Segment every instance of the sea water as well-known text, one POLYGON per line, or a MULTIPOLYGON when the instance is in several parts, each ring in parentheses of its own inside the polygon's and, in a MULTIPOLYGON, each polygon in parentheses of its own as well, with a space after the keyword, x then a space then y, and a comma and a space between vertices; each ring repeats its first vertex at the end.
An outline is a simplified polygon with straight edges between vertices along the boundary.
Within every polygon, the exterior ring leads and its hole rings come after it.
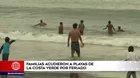
MULTIPOLYGON (((140 38, 140 26, 139 28, 140 22, 140 1, 138 0, 81 0, 0 0, 0 35, 1 41, 0 39, 1 46, 5 40, 3 40, 7 35, 12 39, 16 39, 17 41, 11 45, 11 52, 10 59, 13 60, 67 60, 71 60, 70 55, 70 49, 67 45, 67 37, 69 32, 72 28, 72 23, 80 23, 80 20, 84 20, 85 28, 85 32, 82 37, 85 44, 84 48, 81 49, 81 60, 125 60, 125 55, 127 51, 127 47, 131 45, 135 46, 139 56, 140 38), (122 33, 117 33, 112 36, 108 36, 106 29, 104 32, 103 28, 105 28, 109 20, 111 20, 116 30, 119 25, 126 31, 122 33), (61 20, 64 24, 64 34, 59 36, 58 32, 58 27, 61 20), (47 27, 32 27, 37 24, 42 20, 47 23, 47 27)), ((115 77, 120 78, 125 77, 126 72, 120 73, 122 72, 106 72, 100 73, 92 72, 90 73, 82 74, 82 77, 88 78, 107 77, 105 78, 111 77, 115 77)), ((53 78, 58 78, 58 75, 65 78, 69 78, 69 74, 57 74, 53 75, 44 73, 44 75, 36 74, 29 74, 25 75, 30 78, 31 77, 53 78)))

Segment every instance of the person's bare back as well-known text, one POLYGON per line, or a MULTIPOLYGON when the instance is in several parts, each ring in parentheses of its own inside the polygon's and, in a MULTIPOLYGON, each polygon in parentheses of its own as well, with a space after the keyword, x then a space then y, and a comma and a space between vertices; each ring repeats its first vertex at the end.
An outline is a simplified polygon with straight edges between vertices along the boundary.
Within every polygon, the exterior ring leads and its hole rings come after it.
POLYGON ((113 34, 113 25, 111 24, 109 24, 107 25, 108 29, 108 34, 113 34))
POLYGON ((115 33, 115 29, 113 25, 112 26, 111 21, 108 21, 108 26, 107 24, 106 28, 103 29, 107 29, 108 27, 108 34, 111 35, 115 33), (114 29, 114 33, 113 31, 114 29))
POLYGON ((74 42, 78 42, 79 41, 80 33, 78 29, 73 29, 69 34, 71 37, 71 41, 74 42))

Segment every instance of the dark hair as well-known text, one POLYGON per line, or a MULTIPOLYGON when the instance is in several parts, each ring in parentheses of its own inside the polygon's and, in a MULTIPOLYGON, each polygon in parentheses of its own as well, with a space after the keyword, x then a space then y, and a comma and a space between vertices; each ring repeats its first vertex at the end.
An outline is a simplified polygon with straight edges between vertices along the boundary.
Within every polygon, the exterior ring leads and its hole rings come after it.
POLYGON ((129 52, 133 52, 134 51, 134 47, 133 46, 129 46, 128 49, 129 52))
POLYGON ((74 30, 75 29, 77 29, 77 25, 79 24, 75 23, 73 25, 74 30))
POLYGON ((109 19, 108 23, 111 24, 111 21, 109 19))
POLYGON ((82 23, 85 21, 81 20, 81 24, 82 23))
POLYGON ((43 20, 40 20, 40 22, 43 22, 43 20))
POLYGON ((118 29, 121 29, 120 25, 119 27, 118 25, 118 29))
POLYGON ((5 37, 5 42, 9 42, 10 40, 10 38, 9 37, 5 37))
POLYGON ((64 22, 60 22, 60 25, 64 24, 62 23, 64 22))

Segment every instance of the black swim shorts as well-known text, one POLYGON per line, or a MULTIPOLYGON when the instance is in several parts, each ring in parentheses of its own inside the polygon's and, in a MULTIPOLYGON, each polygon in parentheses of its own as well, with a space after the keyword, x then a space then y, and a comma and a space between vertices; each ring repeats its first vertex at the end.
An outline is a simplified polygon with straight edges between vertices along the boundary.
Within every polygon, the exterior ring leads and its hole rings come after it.
POLYGON ((9 55, 10 54, 2 54, 2 60, 4 61, 8 61, 9 55))
POLYGON ((72 56, 73 58, 75 51, 77 54, 79 58, 80 56, 80 49, 79 42, 72 42, 71 45, 71 50, 72 56))

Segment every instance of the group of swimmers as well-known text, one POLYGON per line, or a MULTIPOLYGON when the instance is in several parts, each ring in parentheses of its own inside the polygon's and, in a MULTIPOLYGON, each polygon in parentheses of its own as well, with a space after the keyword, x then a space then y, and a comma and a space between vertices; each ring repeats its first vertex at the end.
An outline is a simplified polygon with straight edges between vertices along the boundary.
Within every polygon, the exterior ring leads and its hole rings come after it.
MULTIPOLYGON (((107 28, 102 29, 104 30, 108 28, 108 35, 112 35, 112 34, 116 33, 115 27, 114 29, 114 27, 112 23, 111 25, 111 21, 108 21, 108 23, 106 27, 107 28), (114 33, 113 31, 114 30, 114 33)), ((120 25, 119 27, 118 25, 118 30, 117 31, 120 32, 124 32, 123 28, 122 30, 120 25)))
MULTIPOLYGON (((84 33, 84 31, 85 25, 83 24, 84 22, 85 21, 81 20, 78 28, 80 32, 81 35, 85 34, 84 33)), ((63 26, 63 22, 60 22, 60 24, 58 28, 58 32, 59 34, 63 34, 64 27, 63 26)), ((34 27, 38 26, 42 27, 46 27, 48 25, 44 22, 42 21, 44 20, 40 20, 40 23, 39 23, 33 26, 36 26, 34 27)))
MULTIPOLYGON (((110 20, 109 22, 108 20, 108 23, 106 27, 107 28, 105 28, 102 30, 108 29, 108 35, 114 35, 112 34, 116 33, 115 27, 114 29, 113 23, 112 25, 110 20), (113 30, 114 30, 114 31, 113 32, 113 30)), ((81 35, 85 34, 84 33, 85 25, 84 26, 84 22, 85 21, 81 20, 78 28, 81 35)), ((60 22, 60 24, 58 28, 58 32, 59 34, 63 34, 64 27, 63 26, 63 22, 60 22)), ((42 21, 44 20, 40 20, 40 23, 33 26, 35 26, 35 27, 37 26, 44 27, 48 25, 44 22, 42 21)), ((117 31, 120 32, 124 32, 123 28, 122 30, 120 25, 119 27, 118 25, 118 30, 117 31)))
MULTIPOLYGON (((78 24, 76 23, 73 24, 73 28, 69 33, 68 38, 67 45, 69 48, 70 39, 71 41, 71 55, 72 59, 74 57, 74 53, 76 52, 78 57, 80 58, 80 50, 79 39, 81 43, 84 47, 84 45, 81 35, 85 34, 84 33, 85 24, 84 26, 83 22, 85 21, 81 20, 78 28, 78 24)), ((14 40, 10 40, 10 38, 8 37, 5 38, 5 43, 1 46, 0 51, 0 55, 2 52, 2 60, 4 61, 8 61, 10 52, 10 45, 14 42, 16 41, 14 40)), ((133 45, 132 47, 131 45, 128 49, 128 53, 129 52, 127 57, 126 60, 127 61, 138 61, 138 59, 136 57, 136 53, 135 55, 133 51, 134 51, 133 45)), ((111 35, 116 31, 115 30, 115 29, 113 25, 112 26, 111 21, 108 21, 108 24, 104 30, 108 28, 108 34, 111 35), (114 29, 114 32, 113 31, 114 29)), ((132 74, 133 78, 136 78, 136 72, 134 71, 129 71, 127 74, 127 78, 131 78, 130 77, 132 74)), ((59 30, 59 34, 63 34, 63 22, 60 22, 59 30)), ((48 25, 42 21, 44 20, 40 20, 40 23, 34 26, 43 26, 48 25)), ((122 30, 120 26, 119 26, 117 31, 122 32, 124 32, 124 30, 122 30)), ((77 73, 76 75, 74 74, 77 78, 78 77, 77 73)), ((69 76, 73 77, 73 74, 72 74, 69 76)))

